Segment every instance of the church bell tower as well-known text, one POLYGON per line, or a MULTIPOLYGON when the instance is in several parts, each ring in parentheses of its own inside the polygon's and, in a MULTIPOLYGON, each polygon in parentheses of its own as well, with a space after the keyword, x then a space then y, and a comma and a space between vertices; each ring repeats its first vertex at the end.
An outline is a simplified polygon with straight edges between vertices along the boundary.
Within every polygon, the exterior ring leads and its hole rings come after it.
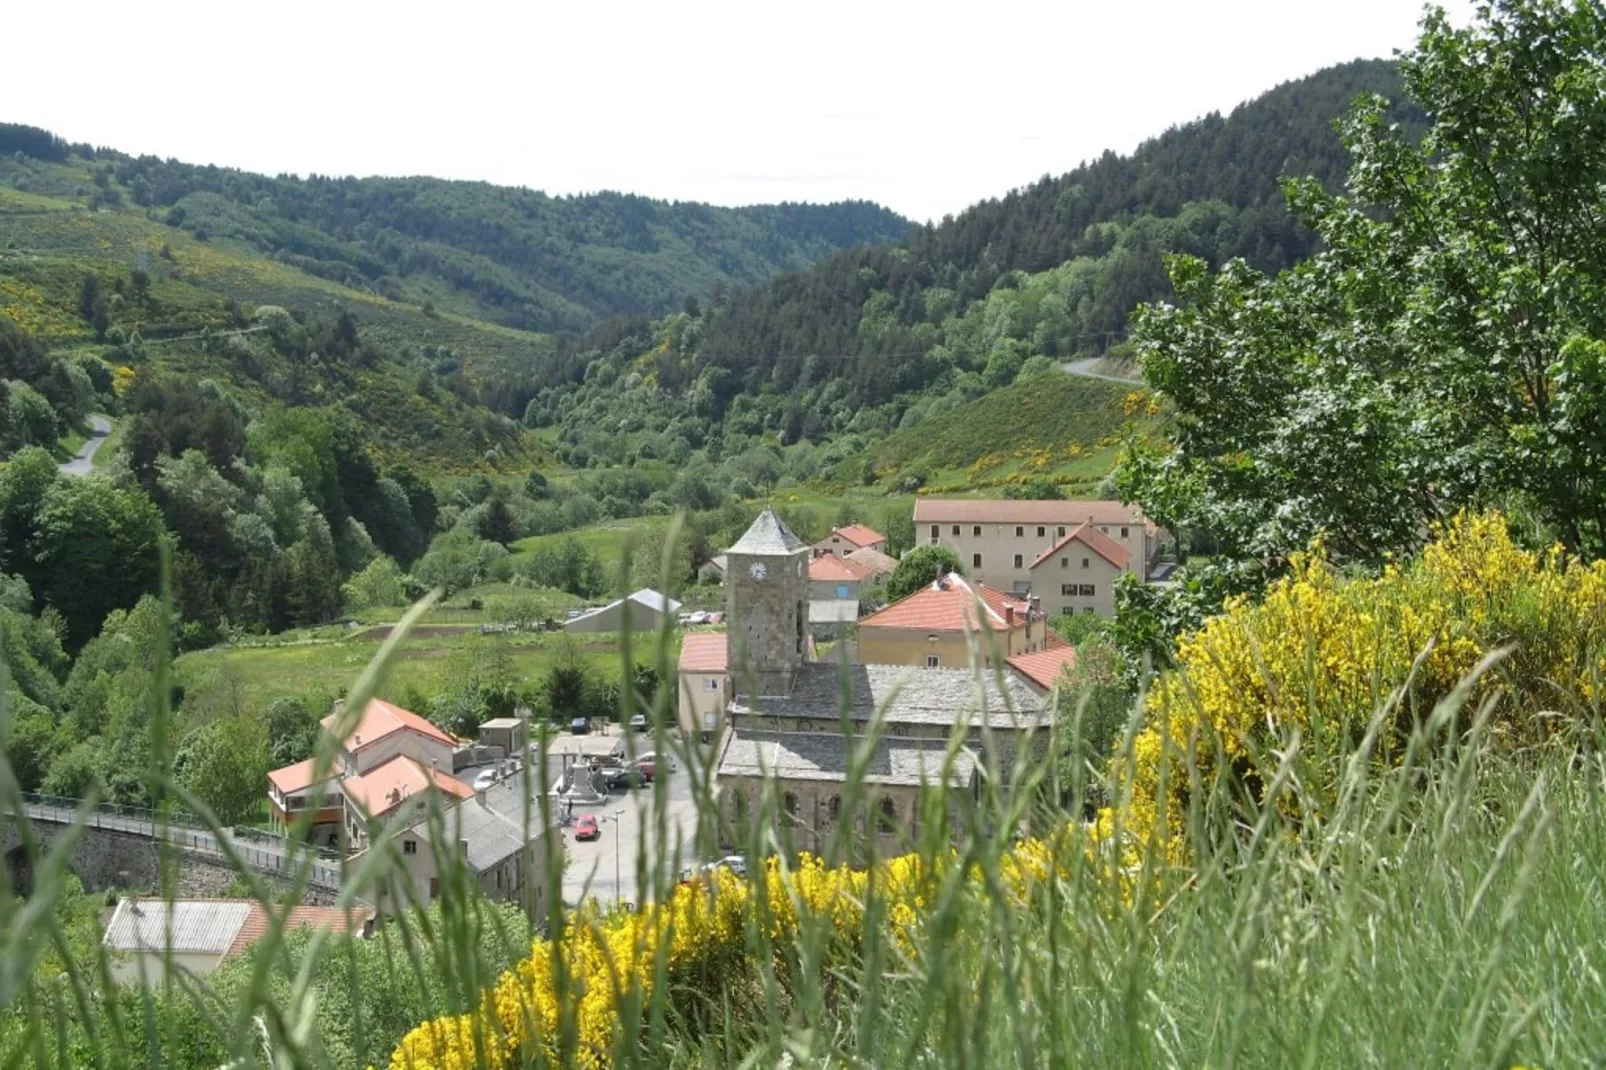
POLYGON ((738 692, 777 695, 790 694, 793 677, 803 662, 808 625, 809 563, 813 553, 809 545, 792 532, 772 508, 766 508, 737 542, 726 551, 726 589, 730 668, 738 692))

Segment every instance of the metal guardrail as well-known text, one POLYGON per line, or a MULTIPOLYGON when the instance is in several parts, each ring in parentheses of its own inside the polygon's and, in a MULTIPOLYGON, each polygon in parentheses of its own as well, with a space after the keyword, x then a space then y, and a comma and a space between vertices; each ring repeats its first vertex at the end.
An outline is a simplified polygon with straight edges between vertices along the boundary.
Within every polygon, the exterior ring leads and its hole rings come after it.
POLYGON ((196 826, 193 819, 181 815, 168 818, 164 838, 161 833, 162 822, 153 810, 104 803, 81 813, 81 801, 59 797, 25 794, 23 812, 31 821, 66 825, 81 824, 85 827, 120 832, 153 840, 164 839, 170 846, 199 855, 228 862, 230 853, 251 870, 290 878, 307 866, 310 885, 335 892, 341 888, 341 865, 329 859, 329 853, 295 841, 252 830, 248 837, 228 832, 222 844, 213 832, 196 826))

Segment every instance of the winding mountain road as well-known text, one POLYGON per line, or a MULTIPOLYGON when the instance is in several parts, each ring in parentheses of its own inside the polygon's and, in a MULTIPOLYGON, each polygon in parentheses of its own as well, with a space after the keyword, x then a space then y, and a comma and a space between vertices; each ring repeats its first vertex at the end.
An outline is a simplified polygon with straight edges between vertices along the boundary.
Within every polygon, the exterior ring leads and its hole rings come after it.
POLYGON ((73 458, 60 464, 59 468, 64 474, 76 476, 88 475, 92 469, 93 457, 106 440, 112 426, 110 419, 100 415, 90 415, 91 435, 73 458))
POLYGON ((1104 358, 1094 357, 1060 363, 1061 369, 1069 374, 1125 385, 1139 387, 1143 385, 1143 379, 1115 376, 1092 371, 1104 358))

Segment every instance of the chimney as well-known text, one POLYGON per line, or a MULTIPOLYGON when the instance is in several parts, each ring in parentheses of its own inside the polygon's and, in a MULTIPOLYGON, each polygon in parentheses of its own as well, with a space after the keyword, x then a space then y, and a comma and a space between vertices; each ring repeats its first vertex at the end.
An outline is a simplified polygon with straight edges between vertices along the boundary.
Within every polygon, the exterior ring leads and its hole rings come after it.
POLYGON ((1013 604, 1005 605, 1005 620, 1006 628, 1013 629, 1015 621, 1015 610, 1013 604))

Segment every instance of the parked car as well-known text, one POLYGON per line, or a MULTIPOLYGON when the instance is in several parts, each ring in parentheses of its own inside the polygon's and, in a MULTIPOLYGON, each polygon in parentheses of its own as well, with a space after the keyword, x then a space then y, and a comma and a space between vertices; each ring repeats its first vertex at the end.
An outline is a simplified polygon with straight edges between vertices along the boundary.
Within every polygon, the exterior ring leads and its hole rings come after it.
POLYGON ((595 815, 586 814, 577 819, 574 829, 574 838, 578 841, 593 841, 600 839, 600 827, 595 815))
POLYGON ((605 769, 601 774, 603 784, 607 790, 630 789, 644 786, 649 781, 638 768, 618 766, 605 769))
POLYGON ((745 856, 739 855, 729 855, 713 863, 708 866, 709 870, 723 868, 728 869, 736 875, 742 877, 746 877, 747 871, 745 856))
POLYGON ((651 783, 655 776, 656 772, 656 764, 650 760, 638 759, 633 766, 646 783, 651 783))
POLYGON ((648 731, 648 722, 647 717, 643 714, 637 714, 631 717, 630 725, 632 730, 639 733, 648 731))
POLYGON ((588 720, 582 717, 576 717, 570 721, 570 730, 572 734, 579 735, 584 735, 589 734, 590 728, 588 720))
POLYGON ((493 786, 497 779, 496 771, 493 767, 484 769, 477 775, 473 783, 473 789, 476 793, 481 792, 493 786))
POLYGON ((656 768, 660 766, 670 773, 676 772, 677 767, 672 755, 665 753, 650 751, 637 756, 636 764, 646 763, 656 768))

